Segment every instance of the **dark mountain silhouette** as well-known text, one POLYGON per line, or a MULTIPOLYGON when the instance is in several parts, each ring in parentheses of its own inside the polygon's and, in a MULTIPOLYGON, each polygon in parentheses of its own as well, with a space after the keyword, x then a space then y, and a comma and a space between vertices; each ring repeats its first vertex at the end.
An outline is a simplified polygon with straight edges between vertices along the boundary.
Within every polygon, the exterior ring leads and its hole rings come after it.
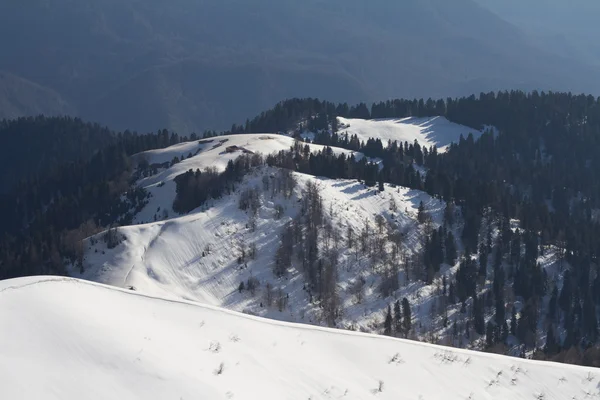
POLYGON ((30 90, 25 102, 0 92, 0 117, 43 112, 49 114, 72 113, 120 129, 155 130, 166 126, 184 133, 210 128, 222 128, 253 115, 284 98, 299 96, 317 96, 334 101, 368 101, 391 97, 445 97, 498 89, 547 89, 598 92, 595 70, 541 50, 521 31, 471 0, 409 0, 405 1, 309 0, 300 2, 289 0, 181 0, 170 2, 154 0, 29 0, 2 3, 0 7, 0 45, 3 50, 0 67, 20 83, 26 81, 46 90, 30 90))

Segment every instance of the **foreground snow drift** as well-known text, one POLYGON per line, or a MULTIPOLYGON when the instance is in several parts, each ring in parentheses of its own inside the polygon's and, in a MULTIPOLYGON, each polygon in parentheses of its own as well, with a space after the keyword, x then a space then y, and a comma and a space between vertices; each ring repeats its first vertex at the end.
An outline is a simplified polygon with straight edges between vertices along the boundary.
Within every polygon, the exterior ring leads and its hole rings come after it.
POLYGON ((60 278, 29 278, 0 282, 0 399, 57 399, 64 400, 95 399, 276 399, 461 399, 584 399, 598 396, 599 377, 596 370, 557 364, 536 362, 445 348, 383 337, 271 321, 196 304, 167 301, 82 281, 60 278))

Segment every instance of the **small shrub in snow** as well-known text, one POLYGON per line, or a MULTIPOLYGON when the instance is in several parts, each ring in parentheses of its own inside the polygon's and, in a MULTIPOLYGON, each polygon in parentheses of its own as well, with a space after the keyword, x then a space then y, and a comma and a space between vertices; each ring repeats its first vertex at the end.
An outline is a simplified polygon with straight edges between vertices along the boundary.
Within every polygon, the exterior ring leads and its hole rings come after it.
POLYGON ((221 375, 224 371, 224 364, 222 361, 220 364, 214 372, 215 375, 221 375))
POLYGON ((390 359, 389 363, 392 364, 403 364, 404 362, 404 361, 398 352, 390 359))
POLYGON ((212 341, 209 347, 209 351, 213 352, 214 353, 219 353, 221 349, 221 346, 219 342, 218 341, 214 341, 213 343, 212 341))

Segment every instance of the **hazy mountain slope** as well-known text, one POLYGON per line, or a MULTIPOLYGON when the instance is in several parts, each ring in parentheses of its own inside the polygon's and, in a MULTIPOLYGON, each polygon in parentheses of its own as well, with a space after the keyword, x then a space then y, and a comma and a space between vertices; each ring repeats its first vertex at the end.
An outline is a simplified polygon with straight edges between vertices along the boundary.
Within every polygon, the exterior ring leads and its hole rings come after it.
POLYGON ((193 303, 172 302, 76 280, 38 277, 0 282, 0 322, 11 329, 3 329, 0 338, 4 344, 0 359, 0 371, 3 378, 0 393, 3 398, 38 398, 68 400, 117 398, 122 399, 291 399, 362 399, 374 397, 381 399, 473 399, 486 398, 519 399, 566 399, 592 397, 598 393, 598 377, 595 369, 536 362, 421 344, 407 341, 277 322, 234 313, 193 303))
POLYGON ((76 110, 68 103, 57 92, 21 78, 12 74, 0 71, 0 119, 10 119, 25 115, 32 116, 42 114, 50 116, 61 115, 72 115, 76 114, 76 110))
POLYGON ((490 0, 476 0, 481 4, 518 26, 532 36, 538 45, 557 54, 600 65, 600 46, 595 39, 600 32, 596 21, 600 15, 600 3, 593 0, 576 0, 568 2, 557 0, 544 1, 536 0, 526 2, 510 0, 506 1, 490 0))
POLYGON ((548 55, 536 48, 525 34, 472 1, 411 0, 406 2, 342 0, 329 1, 311 0, 305 2, 260 0, 249 3, 241 0, 172 2, 127 0, 76 1, 62 0, 51 2, 33 0, 28 2, 10 2, 0 5, 0 44, 7 55, 0 60, 0 68, 56 91, 86 117, 122 129, 154 130, 164 126, 186 131, 228 127, 287 97, 320 96, 335 101, 358 102, 393 97, 442 97, 496 89, 537 88, 595 92, 595 71, 570 60, 548 55))
POLYGON ((306 97, 312 96, 323 98, 334 95, 338 100, 364 98, 365 94, 361 84, 348 74, 336 67, 303 66, 266 66, 259 63, 214 65, 203 61, 190 59, 145 71, 85 106, 83 113, 90 119, 109 121, 120 127, 137 126, 145 130, 152 130, 156 127, 167 126, 179 132, 197 132, 203 127, 226 127, 225 121, 241 121, 263 109, 268 109, 276 98, 284 98, 292 93, 306 97), (129 107, 116 109, 113 105, 127 100, 129 107), (155 99, 163 99, 158 104, 155 99), (248 95, 253 99, 248 101, 248 95))

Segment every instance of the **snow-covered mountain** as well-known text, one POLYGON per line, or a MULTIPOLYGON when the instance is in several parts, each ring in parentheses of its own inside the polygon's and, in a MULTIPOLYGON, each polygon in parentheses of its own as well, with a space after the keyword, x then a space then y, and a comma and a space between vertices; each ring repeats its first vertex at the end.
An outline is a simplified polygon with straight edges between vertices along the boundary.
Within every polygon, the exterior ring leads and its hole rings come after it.
MULTIPOLYGON (((428 282, 424 279, 423 252, 431 235, 439 230, 446 249, 450 235, 460 255, 462 248, 460 238, 463 225, 461 210, 421 191, 385 184, 382 191, 355 180, 333 180, 294 172, 290 175, 295 184, 288 194, 274 188, 281 185, 282 170, 266 165, 253 168, 232 192, 208 201, 187 214, 178 214, 172 209, 177 193, 176 178, 190 170, 212 168, 222 172, 229 163, 242 155, 267 154, 290 150, 296 142, 291 137, 273 134, 246 134, 218 137, 185 143, 133 156, 136 162, 145 167, 136 184, 149 193, 146 206, 134 216, 132 225, 118 227, 118 245, 108 247, 104 232, 86 240, 82 266, 72 266, 71 276, 168 299, 192 301, 283 321, 305 323, 382 334, 387 311, 405 300, 411 308, 409 329, 394 329, 393 334, 440 344, 479 349, 484 347, 483 336, 474 332, 471 323, 475 305, 469 297, 463 305, 452 299, 459 297, 453 287, 461 260, 445 261, 428 282), (321 289, 308 282, 303 245, 306 235, 299 219, 304 211, 309 185, 318 187, 324 220, 318 233, 319 274, 332 267, 331 297, 323 298, 321 289), (286 229, 294 232, 293 256, 281 277, 274 272, 286 229), (241 209, 240 199, 249 193, 256 197, 255 210, 241 209)), ((472 129, 439 118, 426 120, 380 121, 340 120, 352 134, 411 142, 416 139, 443 149, 448 143, 473 133, 472 129)), ((560 275, 556 255, 551 249, 538 260, 550 278, 559 283, 560 275)), ((490 219, 482 224, 481 237, 494 241, 499 233, 497 223, 490 219)), ((512 309, 519 312, 525 305, 508 295, 506 314, 509 323, 512 309)), ((492 281, 481 280, 477 293, 485 298, 492 288, 492 281)), ((339 148, 331 148, 332 153, 362 159, 362 154, 339 148)), ((517 342, 509 336, 507 352, 518 354, 517 342)), ((307 145, 310 152, 325 151, 323 145, 307 145)), ((493 318, 486 301, 486 320, 493 318)))
POLYGON ((0 282, 0 356, 0 396, 5 399, 47 399, 74 400, 83 399, 278 399, 455 399, 476 399, 552 400, 596 398, 600 375, 595 369, 532 361, 441 347, 404 340, 281 322, 254 317, 195 303, 166 300, 74 279, 33 277, 0 282))
MULTIPOLYGON (((275 177, 280 170, 266 166, 256 169, 240 184, 234 193, 215 200, 188 214, 179 216, 171 209, 176 193, 175 177, 191 169, 211 167, 223 170, 228 162, 247 152, 259 151, 267 153, 290 149, 294 139, 278 135, 234 135, 178 145, 138 155, 137 159, 156 165, 189 154, 193 156, 159 171, 154 175, 140 179, 139 184, 152 194, 148 204, 135 218, 136 224, 119 228, 119 233, 126 239, 113 249, 108 249, 101 234, 88 240, 83 272, 73 269, 72 276, 168 298, 191 300, 282 320, 320 324, 325 324, 320 305, 311 301, 299 261, 295 261, 286 278, 276 278, 272 271, 283 228, 299 214, 304 189, 308 182, 316 183, 320 189, 324 211, 337 236, 322 252, 335 250, 339 261, 337 287, 343 311, 336 322, 337 326, 378 332, 388 302, 380 292, 382 267, 373 267, 370 257, 346 246, 345 236, 350 228, 358 237, 367 220, 374 234, 385 238, 392 231, 403 234, 403 256, 408 258, 420 248, 424 229, 416 222, 419 204, 423 202, 435 226, 440 226, 445 205, 423 192, 387 185, 384 193, 354 180, 333 180, 295 173, 296 188, 289 198, 264 190, 264 177, 275 177), (240 193, 252 188, 259 188, 260 200, 255 229, 249 229, 250 214, 239 209, 240 193), (261 286, 255 291, 239 290, 240 283, 256 279, 261 286), (274 297, 285 295, 287 307, 268 305, 271 290, 274 297), (376 216, 383 216, 381 231, 377 234, 376 216), (284 215, 276 217, 281 206, 284 215)), ((428 298, 433 288, 414 282, 395 292, 395 298, 428 298)), ((400 282, 406 281, 406 271, 398 271, 400 282)), ((334 153, 354 154, 348 150, 333 148, 334 153)), ((312 151, 324 150, 322 146, 310 145, 312 151)))

